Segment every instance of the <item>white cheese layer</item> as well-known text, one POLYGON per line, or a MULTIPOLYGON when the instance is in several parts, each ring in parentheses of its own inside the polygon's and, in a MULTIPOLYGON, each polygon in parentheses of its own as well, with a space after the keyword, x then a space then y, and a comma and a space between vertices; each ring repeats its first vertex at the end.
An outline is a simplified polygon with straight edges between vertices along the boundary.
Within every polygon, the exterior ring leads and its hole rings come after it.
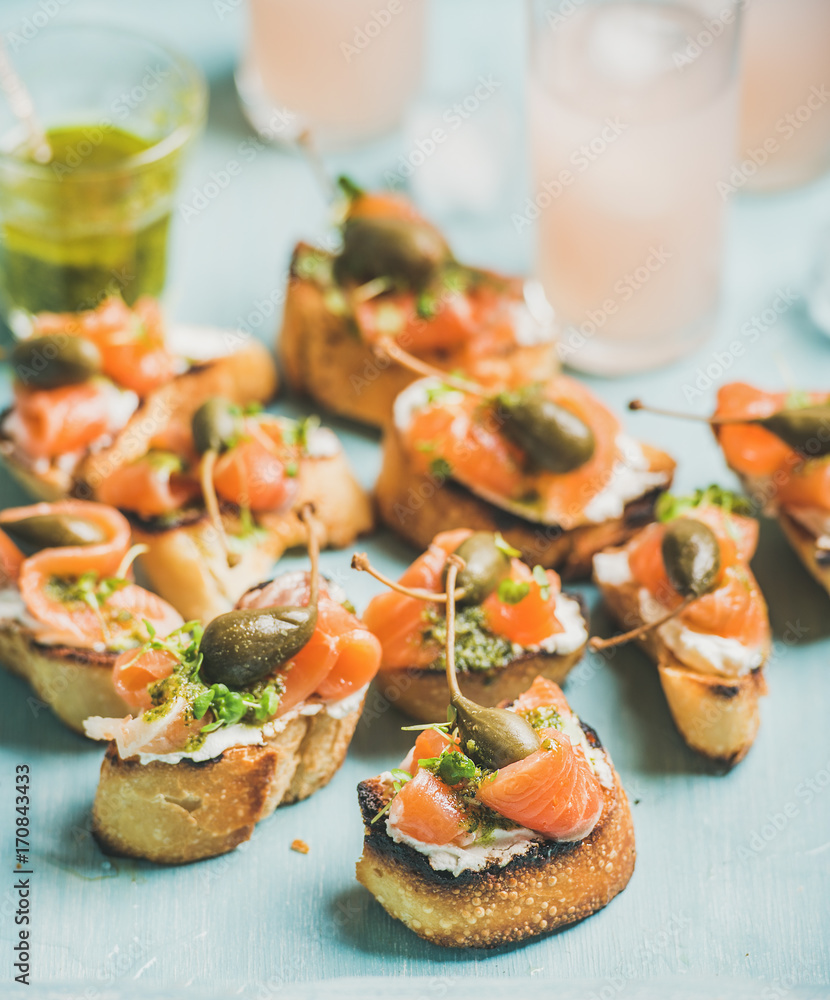
POLYGON ((617 586, 622 586, 632 581, 628 554, 624 549, 617 552, 596 554, 593 559, 594 576, 600 585, 617 586))
POLYGON ((242 331, 182 323, 173 323, 169 328, 166 334, 167 345, 173 353, 194 362, 204 362, 229 355, 240 348, 249 336, 242 331))
POLYGON ((541 835, 522 827, 509 830, 496 829, 477 842, 473 835, 467 835, 468 839, 465 844, 459 845, 454 844, 440 845, 429 844, 411 837, 399 831, 387 816, 386 825, 387 833, 394 842, 408 844, 427 858, 431 867, 437 871, 448 871, 457 876, 465 871, 480 871, 492 864, 504 866, 513 858, 527 852, 534 843, 544 839, 541 835))
POLYGON ((613 465, 604 488, 592 497, 585 507, 584 516, 589 522, 598 523, 621 517, 627 504, 653 489, 667 485, 667 473, 650 471, 648 460, 639 442, 624 433, 619 433, 616 439, 616 445, 621 457, 613 465))
POLYGON ((579 602, 573 598, 561 593, 556 597, 555 608, 555 616, 565 631, 550 635, 537 645, 524 648, 531 651, 539 650, 556 655, 567 655, 574 652, 586 643, 588 639, 588 631, 579 602))
POLYGON ((299 717, 307 717, 315 715, 322 711, 334 719, 342 719, 358 709, 368 689, 368 685, 339 701, 319 701, 302 703, 286 714, 260 727, 241 723, 220 728, 208 734, 200 747, 195 750, 164 754, 138 753, 138 759, 143 766, 155 760, 174 765, 185 759, 195 762, 204 762, 218 757, 227 750, 237 746, 264 745, 269 738, 273 738, 286 729, 289 723, 299 717))
POLYGON ((0 589, 0 620, 13 621, 24 626, 34 632, 43 629, 43 625, 29 614, 25 604, 18 588, 13 585, 0 589))
MULTIPOLYGON (((700 672, 730 677, 741 676, 762 665, 764 661, 763 648, 745 645, 735 638, 727 638, 712 634, 693 631, 676 618, 668 621, 658 629, 661 638, 680 661, 687 666, 700 672)), ((663 616, 669 609, 655 600, 648 590, 641 588, 639 592, 640 614, 643 621, 649 622, 663 616)))

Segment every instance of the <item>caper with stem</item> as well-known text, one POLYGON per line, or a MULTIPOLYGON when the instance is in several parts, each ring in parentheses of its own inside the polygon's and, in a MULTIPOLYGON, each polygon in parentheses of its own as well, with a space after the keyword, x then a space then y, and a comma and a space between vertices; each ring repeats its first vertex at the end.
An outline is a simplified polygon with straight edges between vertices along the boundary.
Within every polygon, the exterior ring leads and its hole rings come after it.
POLYGON ((93 342, 85 338, 68 334, 37 336, 20 341, 12 351, 10 362, 22 384, 39 389, 50 389, 84 382, 101 371, 102 361, 99 349, 93 342))
POLYGON ((672 586, 683 599, 679 605, 657 619, 609 639, 592 638, 589 643, 592 649, 601 650, 613 647, 641 637, 659 627, 683 612, 693 602, 714 588, 721 569, 720 545, 714 532, 705 523, 692 518, 680 517, 668 524, 661 545, 661 553, 667 575, 672 586))
POLYGON ((263 679, 290 660, 308 643, 316 628, 318 616, 319 580, 319 549, 318 526, 310 505, 305 505, 298 514, 307 527, 309 555, 311 564, 308 604, 301 606, 282 606, 270 608, 236 609, 213 619, 206 627, 199 646, 202 656, 201 675, 207 684, 222 683, 232 688, 242 688, 263 679))
POLYGON ((494 397, 483 387, 469 380, 450 375, 411 355, 389 338, 382 338, 375 347, 376 353, 386 356, 417 374, 438 379, 446 386, 476 396, 494 404, 500 417, 500 431, 525 452, 532 469, 561 474, 572 471, 588 462, 595 453, 596 441, 592 429, 578 415, 547 397, 544 383, 534 383, 515 390, 503 392, 494 397))
POLYGON ((394 283, 418 291, 424 289, 437 275, 442 265, 452 257, 444 237, 426 221, 387 217, 368 217, 358 216, 347 219, 343 227, 343 249, 334 262, 334 274, 339 283, 354 282, 360 285, 378 278, 387 278, 394 283))
MULTIPOLYGON (((457 582, 463 592, 462 596, 455 595, 458 606, 470 606, 479 605, 496 590, 501 582, 510 574, 511 560, 505 551, 497 545, 495 535, 491 532, 474 532, 457 547, 454 553, 464 561, 464 568, 459 570, 457 582)), ((449 563, 443 568, 442 581, 446 588, 449 563)))
POLYGON ((213 479, 215 464, 219 455, 232 445, 242 428, 242 421, 237 407, 224 397, 208 398, 194 413, 191 419, 191 428, 195 447, 200 456, 200 482, 208 514, 226 557, 227 565, 232 567, 238 563, 240 557, 231 552, 221 516, 213 479))
POLYGON ((629 402, 629 409, 636 411, 640 410, 658 415, 703 422, 715 427, 745 424, 759 426, 767 430, 793 449, 811 458, 825 457, 830 454, 830 400, 822 404, 814 404, 803 407, 786 407, 766 416, 724 417, 706 417, 645 405, 639 399, 629 402))
POLYGON ((72 546, 85 546, 97 544, 106 541, 106 535, 98 524, 84 518, 73 515, 52 513, 50 514, 37 514, 2 522, 1 527, 14 541, 33 553, 45 549, 72 546))
POLYGON ((455 587, 458 574, 464 567, 464 561, 454 554, 448 558, 447 582, 446 677, 450 692, 450 703, 455 713, 455 723, 459 733, 461 749, 483 768, 497 770, 523 759, 540 749, 540 741, 535 729, 520 715, 505 709, 483 707, 463 695, 459 688, 455 665, 455 587))

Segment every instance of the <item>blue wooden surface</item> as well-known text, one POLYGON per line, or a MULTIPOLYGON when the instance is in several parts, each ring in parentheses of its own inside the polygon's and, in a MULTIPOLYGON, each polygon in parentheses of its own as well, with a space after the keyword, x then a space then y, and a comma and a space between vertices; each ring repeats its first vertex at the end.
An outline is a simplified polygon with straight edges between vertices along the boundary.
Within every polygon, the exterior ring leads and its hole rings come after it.
MULTIPOLYGON (((102 753, 43 713, 33 716, 22 682, 0 675, 0 946, 1 992, 11 979, 10 848, 13 764, 26 761, 33 773, 35 862, 33 978, 53 996, 157 996, 185 985, 202 996, 285 997, 295 984, 338 978, 338 985, 306 987, 302 995, 366 995, 367 986, 346 977, 408 977, 404 996, 433 998, 481 990, 471 979, 516 977, 510 994, 535 995, 542 981, 557 980, 563 997, 825 996, 830 970, 830 742, 826 712, 830 690, 830 600, 806 575, 773 524, 765 525, 755 569, 770 603, 776 641, 759 740, 744 763, 728 776, 716 775, 681 742, 670 723, 655 672, 638 651, 623 649, 610 663, 590 656, 573 672, 566 691, 576 710, 602 734, 632 799, 638 846, 637 870, 627 891, 599 915, 557 936, 502 953, 451 953, 422 942, 388 917, 353 878, 362 835, 353 791, 358 781, 398 761, 410 743, 399 716, 372 698, 344 767, 328 789, 264 822, 249 845, 226 857, 171 871, 103 857, 88 834, 89 812, 102 753), (310 843, 307 857, 288 850, 295 836, 310 843)), ((804 298, 819 234, 830 224, 830 180, 768 200, 742 198, 733 205, 721 330, 699 354, 661 372, 633 379, 592 383, 602 398, 619 407, 634 394, 675 405, 708 365, 728 363, 728 375, 777 386, 785 376, 804 386, 828 387, 830 345, 805 318, 804 298), (726 346, 782 292, 794 301, 741 356, 728 359, 726 346)), ((292 242, 323 232, 324 204, 302 160, 263 148, 201 214, 177 229, 172 312, 181 319, 243 326, 270 340, 277 322, 267 303, 279 295, 292 242)), ((499 197, 485 218, 459 210, 442 218, 460 255, 519 271, 530 261, 529 235, 516 233, 509 220, 527 195, 521 155, 521 26, 517 3, 445 0, 434 10, 426 101, 439 111, 469 92, 480 73, 492 73, 502 85, 485 121, 502 174, 499 197)), ((126 2, 69 0, 53 21, 92 14, 134 25, 176 43, 200 62, 212 82, 210 123, 182 187, 186 199, 233 158, 250 135, 238 111, 230 77, 245 25, 242 8, 223 14, 200 0, 126 2)), ((680 488, 732 481, 705 428, 642 417, 630 419, 632 430, 677 455, 680 488)), ((381 179, 407 144, 401 137, 369 150, 332 159, 366 182, 381 179)), ((363 483, 372 485, 379 461, 375 437, 335 422, 363 483)), ((368 578, 348 571, 348 553, 325 553, 323 569, 341 579, 360 608, 377 588, 368 578)), ((385 569, 397 572, 413 554, 381 532, 364 546, 385 569)), ((40 9, 40 3, 3 0, 2 19, 13 26, 40 9)), ((4 478, 1 505, 23 502, 23 496, 4 478)), ((714 390, 706 386, 691 407, 706 413, 714 390)), ((596 629, 609 625, 587 586, 596 629)), ((298 404, 282 397, 276 409, 296 413, 298 404)))

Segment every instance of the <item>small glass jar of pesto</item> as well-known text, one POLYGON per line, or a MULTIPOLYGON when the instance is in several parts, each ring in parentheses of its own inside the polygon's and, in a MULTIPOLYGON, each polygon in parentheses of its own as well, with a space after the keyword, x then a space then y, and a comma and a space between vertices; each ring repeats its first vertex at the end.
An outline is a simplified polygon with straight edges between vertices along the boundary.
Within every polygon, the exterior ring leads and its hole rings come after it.
POLYGON ((31 315, 42 311, 63 312, 94 308, 105 297, 119 293, 129 305, 142 295, 160 296, 166 281, 168 232, 183 155, 205 121, 208 89, 199 71, 185 58, 126 29, 82 23, 50 26, 31 40, 16 46, 12 32, 5 34, 12 62, 29 92, 53 153, 50 162, 38 163, 27 146, 27 131, 12 115, 7 102, 0 102, 0 293, 4 318, 17 333, 26 333, 31 315))

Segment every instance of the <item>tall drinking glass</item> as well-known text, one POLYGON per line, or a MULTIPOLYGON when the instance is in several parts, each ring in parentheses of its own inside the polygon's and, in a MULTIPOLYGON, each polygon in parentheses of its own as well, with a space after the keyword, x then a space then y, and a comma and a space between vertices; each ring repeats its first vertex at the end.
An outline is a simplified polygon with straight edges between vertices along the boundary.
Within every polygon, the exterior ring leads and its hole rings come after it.
POLYGON ((752 191, 770 191, 788 188, 809 182, 830 169, 830 2, 826 0, 752 0, 746 6, 744 20, 740 162, 737 182, 752 191))
POLYGON ((529 0, 531 16, 529 98, 533 183, 531 199, 513 222, 535 227, 538 274, 559 320, 561 360, 580 370, 610 375, 652 368, 678 358, 701 344, 713 327, 719 296, 722 234, 726 208, 725 184, 735 159, 738 100, 737 49, 739 11, 725 0, 529 0))
POLYGON ((249 0, 250 25, 247 52, 236 78, 246 116, 260 132, 277 141, 292 141, 306 129, 312 130, 317 148, 326 149, 348 146, 385 133, 398 124, 421 80, 427 0, 249 0))

